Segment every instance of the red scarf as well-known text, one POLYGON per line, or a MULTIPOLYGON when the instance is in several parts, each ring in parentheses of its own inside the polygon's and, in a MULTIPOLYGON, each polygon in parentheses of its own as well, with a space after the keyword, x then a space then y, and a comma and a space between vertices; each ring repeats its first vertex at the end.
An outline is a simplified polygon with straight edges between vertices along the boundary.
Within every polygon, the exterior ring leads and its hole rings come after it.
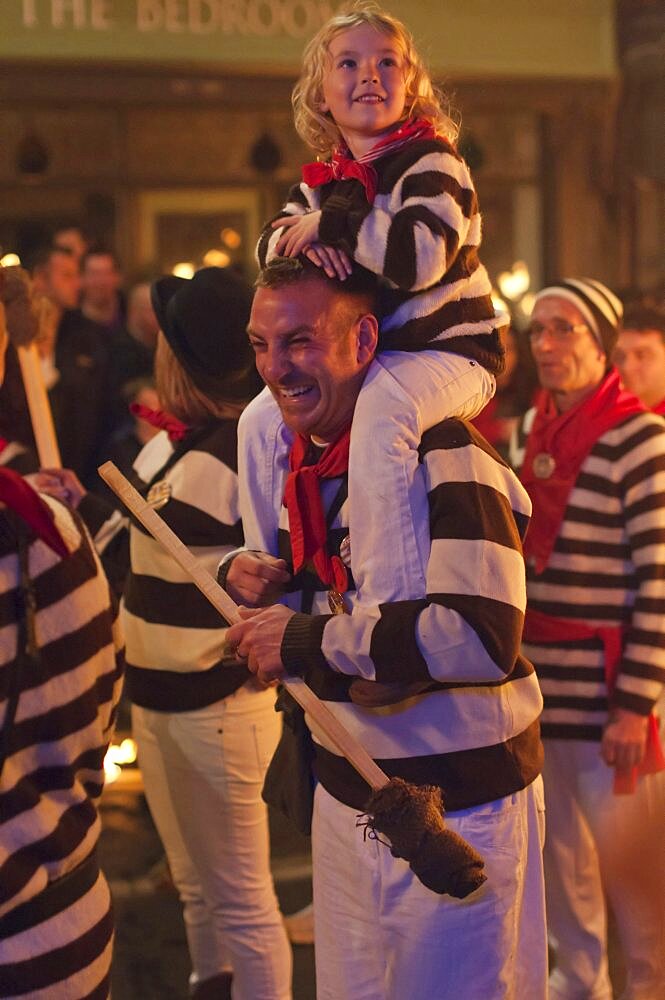
POLYGON ((0 468, 0 503, 18 514, 34 533, 40 539, 62 558, 69 556, 69 550, 55 525, 53 515, 49 507, 18 473, 8 468, 0 468))
POLYGON ((366 153, 355 159, 347 146, 341 146, 334 151, 330 161, 317 161, 303 165, 302 171, 303 180, 312 188, 337 180, 352 178, 359 180, 364 188, 368 203, 372 205, 376 195, 378 180, 377 171, 370 165, 373 161, 398 150, 409 143, 421 139, 432 139, 436 137, 436 132, 432 124, 425 119, 416 119, 402 124, 385 136, 366 153))
POLYGON ((651 408, 652 412, 661 415, 665 415, 665 399, 658 404, 654 407, 651 408))
POLYGON ((570 493, 576 481, 582 464, 596 442, 605 432, 631 416, 646 409, 636 397, 622 389, 617 371, 613 369, 594 392, 565 413, 558 414, 551 393, 543 391, 538 395, 534 423, 528 438, 525 456, 520 477, 533 503, 533 514, 526 537, 524 548, 525 557, 535 560, 536 573, 542 573, 546 567, 559 532, 570 493), (534 471, 534 458, 544 455, 553 461, 553 470, 549 478, 539 478, 534 471))
POLYGON ((191 428, 178 419, 165 411, 159 410, 154 410, 142 404, 136 403, 132 403, 129 408, 131 413, 137 417, 160 429, 165 429, 171 441, 180 441, 191 428))
MULTIPOLYGON (((527 607, 523 636, 527 642, 542 643, 565 641, 581 641, 591 638, 599 638, 603 644, 605 680, 609 696, 614 692, 623 646, 624 627, 620 626, 593 626, 581 621, 558 618, 527 607)), ((652 712, 648 718, 647 739, 644 758, 638 767, 623 769, 615 769, 614 794, 633 794, 636 788, 638 775, 645 775, 665 770, 665 758, 660 740, 658 719, 652 712)))
POLYGON ((338 555, 331 557, 327 551, 327 527, 318 480, 338 477, 348 470, 350 427, 326 447, 316 464, 304 464, 312 443, 306 438, 298 434, 292 445, 289 458, 290 471, 285 484, 284 504, 288 511, 290 536, 293 556, 294 572, 298 572, 310 558, 321 581, 343 594, 348 588, 347 570, 338 555))

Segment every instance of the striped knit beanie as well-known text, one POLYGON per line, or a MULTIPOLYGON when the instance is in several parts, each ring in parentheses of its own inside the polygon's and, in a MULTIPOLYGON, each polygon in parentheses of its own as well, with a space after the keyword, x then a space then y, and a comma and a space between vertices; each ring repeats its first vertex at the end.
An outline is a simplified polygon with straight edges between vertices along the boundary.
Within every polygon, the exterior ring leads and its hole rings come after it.
POLYGON ((534 304, 546 296, 558 296, 571 302, 583 316, 591 331, 607 356, 611 355, 617 338, 623 313, 623 307, 618 297, 603 284, 595 280, 587 278, 577 279, 567 278, 543 289, 536 295, 534 304))

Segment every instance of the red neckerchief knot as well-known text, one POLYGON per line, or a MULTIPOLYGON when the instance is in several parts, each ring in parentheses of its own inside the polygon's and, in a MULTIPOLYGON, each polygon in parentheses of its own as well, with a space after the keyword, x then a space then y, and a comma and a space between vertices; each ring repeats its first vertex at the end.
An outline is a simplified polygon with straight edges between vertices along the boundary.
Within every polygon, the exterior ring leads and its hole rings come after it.
POLYGON ((315 464, 305 464, 312 443, 301 435, 297 435, 291 448, 289 459, 290 472, 286 481, 284 496, 284 504, 288 512, 294 572, 298 572, 307 561, 311 560, 318 575, 322 582, 343 594, 348 588, 348 578, 346 568, 338 556, 329 556, 327 549, 327 528, 320 490, 319 480, 335 478, 348 471, 350 432, 350 427, 327 446, 315 464))
POLYGON ((55 524, 53 515, 47 504, 17 472, 7 468, 0 468, 0 502, 20 516, 38 538, 40 539, 62 558, 66 558, 70 553, 55 524))
POLYGON ((165 411, 159 410, 154 410, 142 404, 136 403, 132 403, 129 408, 132 414, 158 428, 166 430, 170 440, 176 442, 181 440, 191 428, 172 415, 165 411))
POLYGON ((537 401, 535 418, 527 442, 520 478, 532 501, 533 512, 524 544, 524 555, 534 560, 536 573, 541 573, 546 568, 560 529, 570 493, 576 481, 582 464, 598 439, 608 430, 635 414, 647 410, 636 397, 622 389, 617 371, 613 368, 594 392, 568 411, 559 413, 549 392, 541 391, 537 401), (543 453, 554 460, 553 472, 545 478, 539 478, 534 469, 534 459, 543 453))
POLYGON ((436 137, 436 132, 432 124, 425 119, 416 119, 402 124, 385 136, 365 154, 355 159, 347 146, 342 146, 334 151, 329 161, 317 161, 303 165, 302 171, 303 179, 308 186, 313 188, 335 180, 356 179, 360 181, 364 188, 368 203, 372 205, 377 192, 378 176, 371 162, 399 149, 403 146, 418 139, 432 139, 436 137))

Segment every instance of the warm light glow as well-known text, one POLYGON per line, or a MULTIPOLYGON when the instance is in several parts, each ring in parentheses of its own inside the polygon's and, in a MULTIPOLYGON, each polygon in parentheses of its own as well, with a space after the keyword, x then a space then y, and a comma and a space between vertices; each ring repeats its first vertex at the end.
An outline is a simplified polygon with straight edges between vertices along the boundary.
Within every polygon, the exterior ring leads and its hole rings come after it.
POLYGON ((105 780, 106 784, 111 784, 117 780, 121 773, 121 768, 110 760, 107 752, 104 762, 105 780))
POLYGON ((13 253, 8 253, 0 258, 0 266, 7 267, 16 266, 20 266, 21 262, 20 258, 17 254, 13 253))
POLYGON ((121 765, 131 764, 135 763, 137 756, 137 744, 132 738, 124 738, 119 745, 117 744, 112 744, 107 751, 104 762, 104 768, 107 783, 112 783, 118 779, 121 773, 121 765))
POLYGON ((520 309, 526 317, 530 317, 534 307, 536 298, 535 294, 531 292, 527 292, 522 298, 519 304, 520 309))
POLYGON ((191 262, 180 262, 175 265, 172 270, 172 274, 175 276, 187 279, 191 279, 196 271, 195 265, 191 262))
POLYGON ((520 299, 528 290, 530 283, 530 274, 527 266, 524 261, 516 261, 513 265, 510 271, 502 272, 498 277, 497 281, 500 292, 506 298, 512 301, 520 299))
POLYGON ((224 251, 217 249, 208 250, 203 257, 203 262, 206 266, 217 267, 227 267, 230 263, 230 255, 224 251))
POLYGON ((137 744, 132 738, 124 738, 120 744, 121 745, 113 744, 110 746, 107 754, 113 762, 121 765, 134 763, 137 758, 137 744))
POLYGON ((242 241, 242 237, 237 231, 229 227, 227 227, 221 230, 220 237, 224 244, 231 249, 237 249, 240 245, 242 241))
POLYGON ((491 299, 495 314, 496 315, 506 315, 508 318, 510 311, 508 305, 494 290, 491 295, 491 299))

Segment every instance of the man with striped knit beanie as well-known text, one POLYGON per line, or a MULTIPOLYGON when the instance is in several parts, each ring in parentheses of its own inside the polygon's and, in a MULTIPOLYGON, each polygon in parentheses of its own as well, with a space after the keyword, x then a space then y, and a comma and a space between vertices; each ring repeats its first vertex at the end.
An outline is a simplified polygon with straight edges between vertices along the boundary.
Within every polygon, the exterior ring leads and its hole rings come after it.
POLYGON ((628 976, 622 1000, 651 1000, 665 996, 665 769, 656 709, 665 684, 665 425, 621 386, 618 373, 609 363, 621 320, 622 305, 608 288, 592 279, 566 279, 542 290, 537 296, 528 333, 542 391, 517 432, 512 457, 534 506, 525 546, 528 603, 523 650, 536 666, 544 696, 545 786, 548 830, 545 850, 548 920, 557 963, 550 977, 550 1000, 612 1000, 607 960, 605 899, 614 910, 628 976))

